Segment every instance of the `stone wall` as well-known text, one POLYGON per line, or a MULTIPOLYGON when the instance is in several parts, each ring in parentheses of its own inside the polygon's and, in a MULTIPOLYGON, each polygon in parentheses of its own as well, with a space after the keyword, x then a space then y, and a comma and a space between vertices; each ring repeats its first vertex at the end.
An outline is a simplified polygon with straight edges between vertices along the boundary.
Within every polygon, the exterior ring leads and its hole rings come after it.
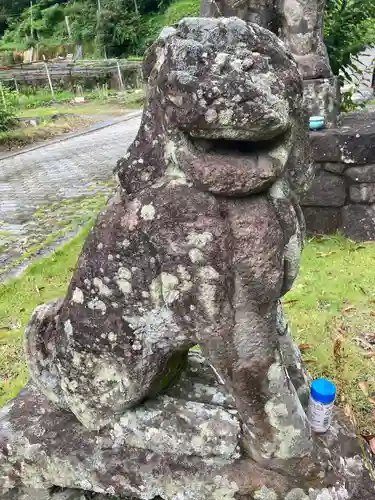
POLYGON ((360 241, 369 240, 375 240, 375 113, 353 113, 343 116, 342 127, 323 131, 310 133, 314 159, 317 167, 316 177, 313 185, 308 194, 302 199, 302 204, 305 215, 308 232, 314 234, 331 234, 337 231, 341 231, 349 238, 360 241))

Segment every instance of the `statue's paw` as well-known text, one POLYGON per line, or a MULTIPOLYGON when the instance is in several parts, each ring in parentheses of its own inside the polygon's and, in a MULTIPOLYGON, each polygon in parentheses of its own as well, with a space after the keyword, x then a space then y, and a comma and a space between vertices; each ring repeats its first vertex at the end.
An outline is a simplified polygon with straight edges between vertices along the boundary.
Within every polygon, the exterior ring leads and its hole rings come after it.
POLYGON ((43 335, 48 326, 54 321, 62 306, 63 300, 59 299, 50 303, 41 305, 36 308, 29 323, 26 328, 24 338, 24 349, 31 380, 45 396, 54 403, 62 408, 66 408, 66 404, 61 390, 58 372, 53 362, 47 353, 43 335))

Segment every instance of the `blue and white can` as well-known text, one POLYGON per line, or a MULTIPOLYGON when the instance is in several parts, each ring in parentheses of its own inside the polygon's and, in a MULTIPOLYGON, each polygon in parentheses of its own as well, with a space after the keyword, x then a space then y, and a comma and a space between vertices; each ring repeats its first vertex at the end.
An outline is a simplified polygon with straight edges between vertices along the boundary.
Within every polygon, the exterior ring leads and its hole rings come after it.
POLYGON ((317 433, 325 433, 329 428, 331 424, 334 405, 337 391, 335 385, 330 381, 326 379, 317 379, 312 382, 309 402, 307 414, 312 430, 317 433))

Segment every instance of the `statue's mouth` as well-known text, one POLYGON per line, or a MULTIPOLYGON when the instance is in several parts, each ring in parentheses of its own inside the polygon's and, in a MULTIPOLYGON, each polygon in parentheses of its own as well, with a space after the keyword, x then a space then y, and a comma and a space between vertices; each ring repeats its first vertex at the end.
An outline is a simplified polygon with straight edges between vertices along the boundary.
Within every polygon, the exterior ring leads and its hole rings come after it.
POLYGON ((270 187, 282 173, 286 165, 291 150, 291 132, 288 130, 266 140, 260 140, 238 139, 239 134, 233 131, 233 140, 228 138, 228 129, 223 137, 217 137, 218 131, 215 131, 215 137, 199 137, 195 134, 185 134, 185 147, 181 147, 178 152, 179 160, 184 167, 201 187, 217 194, 223 194, 233 196, 261 192, 270 187))
POLYGON ((212 138, 199 137, 189 134, 189 141, 193 147, 203 153, 216 154, 222 156, 240 156, 258 158, 262 156, 268 156, 277 158, 280 154, 280 149, 285 148, 288 155, 289 151, 288 145, 290 133, 287 131, 275 137, 264 140, 258 140, 238 139, 238 135, 234 130, 233 135, 234 139, 230 139, 226 137, 212 138))

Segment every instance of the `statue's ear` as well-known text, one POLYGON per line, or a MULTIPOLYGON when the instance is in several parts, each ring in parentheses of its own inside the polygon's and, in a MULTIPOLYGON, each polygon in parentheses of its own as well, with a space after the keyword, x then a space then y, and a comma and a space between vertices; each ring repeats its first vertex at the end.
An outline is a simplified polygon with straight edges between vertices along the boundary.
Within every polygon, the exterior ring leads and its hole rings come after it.
POLYGON ((146 52, 145 54, 143 66, 143 77, 146 82, 149 78, 152 71, 157 63, 161 50, 166 45, 166 40, 169 36, 174 34, 177 30, 173 27, 164 27, 159 36, 156 40, 146 52))

